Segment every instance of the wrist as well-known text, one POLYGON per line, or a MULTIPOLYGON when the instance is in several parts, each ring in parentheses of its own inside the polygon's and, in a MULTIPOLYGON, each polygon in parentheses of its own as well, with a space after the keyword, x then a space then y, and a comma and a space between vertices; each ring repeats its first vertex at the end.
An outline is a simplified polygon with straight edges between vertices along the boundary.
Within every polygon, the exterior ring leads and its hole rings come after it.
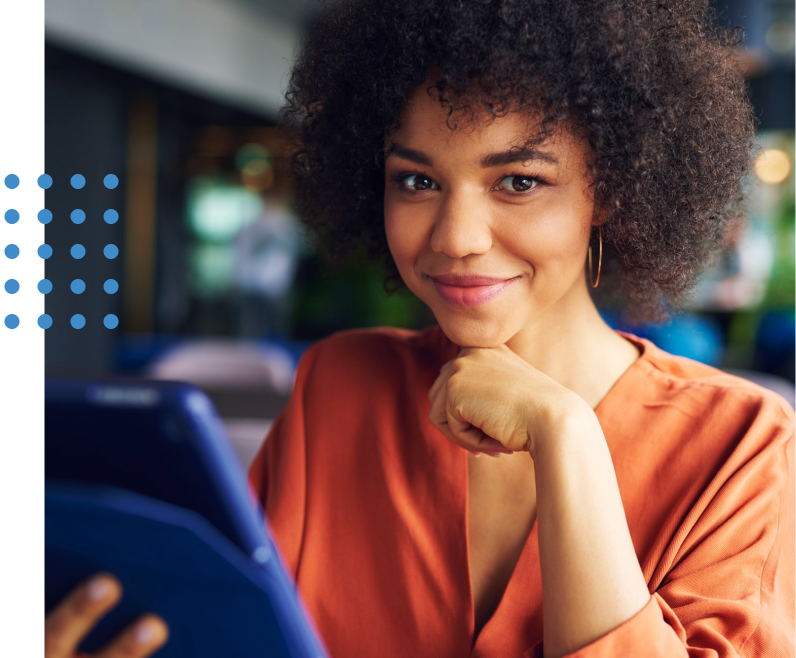
POLYGON ((584 400, 575 394, 565 396, 559 404, 551 405, 528 426, 528 436, 527 449, 534 461, 545 459, 548 454, 566 452, 581 446, 584 439, 593 434, 602 435, 602 431, 593 411, 584 400))

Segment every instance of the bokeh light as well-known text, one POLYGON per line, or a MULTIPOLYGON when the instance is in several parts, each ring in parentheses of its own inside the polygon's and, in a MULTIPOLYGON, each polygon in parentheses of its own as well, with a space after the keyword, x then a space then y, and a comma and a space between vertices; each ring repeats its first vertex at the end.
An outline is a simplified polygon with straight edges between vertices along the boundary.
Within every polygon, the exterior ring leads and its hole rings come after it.
POLYGON ((770 184, 779 184, 786 180, 791 170, 791 160, 787 153, 778 149, 765 149, 758 157, 755 162, 754 167, 755 172, 759 179, 764 182, 770 184))

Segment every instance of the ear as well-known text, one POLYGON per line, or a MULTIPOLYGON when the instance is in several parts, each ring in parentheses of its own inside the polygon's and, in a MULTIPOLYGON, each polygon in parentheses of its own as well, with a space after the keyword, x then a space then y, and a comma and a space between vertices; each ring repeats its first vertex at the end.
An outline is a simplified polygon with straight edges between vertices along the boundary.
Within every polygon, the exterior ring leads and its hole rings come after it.
POLYGON ((607 209, 603 207, 599 207, 595 204, 592 216, 591 224, 593 228, 604 225, 607 221, 609 217, 609 213, 607 209))

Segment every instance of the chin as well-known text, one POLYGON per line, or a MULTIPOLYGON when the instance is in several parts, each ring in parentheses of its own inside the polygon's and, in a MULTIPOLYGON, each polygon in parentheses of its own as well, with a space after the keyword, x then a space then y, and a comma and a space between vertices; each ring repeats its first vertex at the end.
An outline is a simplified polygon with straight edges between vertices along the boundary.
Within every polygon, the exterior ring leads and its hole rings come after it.
POLYGON ((464 347, 494 348, 503 345, 518 332, 511 323, 492 320, 481 320, 474 318, 457 317, 449 313, 434 313, 440 327, 445 334, 454 344, 464 347))

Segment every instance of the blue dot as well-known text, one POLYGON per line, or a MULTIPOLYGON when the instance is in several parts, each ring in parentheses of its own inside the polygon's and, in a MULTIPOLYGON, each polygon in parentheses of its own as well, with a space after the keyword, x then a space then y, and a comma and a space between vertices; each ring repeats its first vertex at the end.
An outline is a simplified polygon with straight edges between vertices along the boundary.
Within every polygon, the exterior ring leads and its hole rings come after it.
POLYGON ((86 215, 84 211, 80 209, 76 209, 72 211, 70 216, 73 223, 76 224, 81 224, 85 221, 86 215))
POLYGON ((18 281, 14 279, 10 279, 5 282, 4 287, 7 293, 14 294, 18 292, 20 288, 18 281))
POLYGON ((104 179, 104 184, 107 189, 115 189, 118 185, 118 178, 112 174, 107 174, 104 179))
POLYGON ((76 294, 81 294, 86 290, 86 286, 83 280, 79 279, 74 279, 71 283, 70 287, 72 292, 76 294))
POLYGON ((11 174, 6 176, 4 181, 7 188, 14 189, 18 187, 19 183, 19 179, 15 174, 11 174))
POLYGON ((47 209, 43 209, 38 212, 37 217, 39 222, 46 225, 52 220, 53 216, 52 212, 47 209))
POLYGON ((118 212, 113 209, 109 209, 105 211, 103 216, 106 223, 109 224, 113 224, 117 222, 119 217, 118 212))
POLYGON ((8 244, 5 249, 4 252, 7 258, 14 259, 18 257, 20 252, 19 248, 14 244, 8 244))
POLYGON ((80 329, 84 327, 86 322, 84 316, 80 314, 76 314, 71 317, 70 322, 72 326, 77 329, 80 329))
POLYGON ((85 185, 85 177, 79 174, 76 174, 71 177, 70 183, 74 189, 82 189, 85 185))
POLYGON ((45 278, 40 281, 37 285, 38 291, 43 294, 47 294, 51 292, 53 288, 52 284, 49 280, 45 278))
POLYGON ((104 249, 103 252, 106 258, 111 259, 118 257, 119 251, 115 244, 107 244, 104 249))
POLYGON ((37 251, 38 255, 43 259, 47 259, 51 257, 53 253, 52 247, 47 244, 42 244, 37 251))
POLYGON ((18 327, 20 323, 18 316, 14 314, 10 314, 6 316, 4 321, 6 326, 10 329, 14 329, 18 327))
POLYGON ((106 328, 113 329, 117 327, 119 323, 117 316, 113 314, 109 314, 105 316, 103 321, 106 328))
POLYGON ((42 189, 49 189, 52 185, 52 179, 48 174, 44 174, 39 176, 37 180, 38 185, 42 189))
POLYGON ((119 285, 115 279, 109 279, 104 282, 103 287, 104 291, 109 294, 114 294, 119 290, 119 285))
POLYGON ((74 259, 81 259, 85 256, 86 252, 85 247, 80 244, 76 244, 71 247, 70 253, 74 259))
POLYGON ((43 314, 39 316, 37 322, 38 326, 43 329, 48 329, 52 326, 53 322, 51 317, 47 314, 43 314))
POLYGON ((20 216, 18 212, 14 209, 10 209, 5 212, 4 216, 5 220, 8 224, 14 224, 18 222, 20 216))

